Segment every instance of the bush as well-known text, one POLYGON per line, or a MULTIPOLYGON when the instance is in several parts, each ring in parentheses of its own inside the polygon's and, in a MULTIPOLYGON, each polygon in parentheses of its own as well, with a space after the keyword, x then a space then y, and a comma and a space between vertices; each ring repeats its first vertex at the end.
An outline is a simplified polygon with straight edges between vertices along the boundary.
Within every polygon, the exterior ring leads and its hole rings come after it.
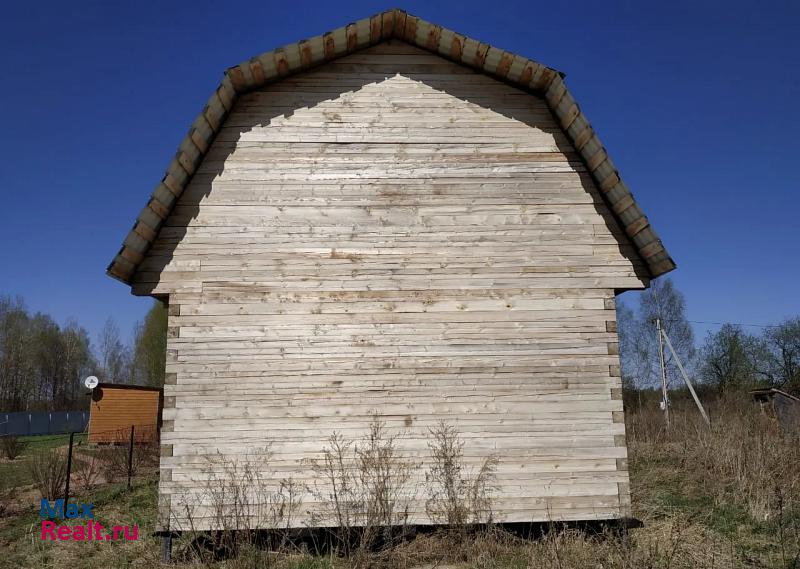
POLYGON ((99 457, 95 453, 89 454, 82 454, 73 461, 73 475, 80 489, 85 492, 90 492, 96 488, 100 481, 100 477, 103 469, 103 464, 99 457))
MULTIPOLYGON (((126 478, 128 470, 128 456, 129 452, 127 446, 108 446, 98 450, 98 457, 102 463, 102 467, 103 475, 109 483, 115 482, 121 478, 126 478)), ((132 474, 136 473, 136 466, 135 461, 132 467, 132 474)))
POLYGON ((47 449, 34 454, 28 464, 29 473, 42 498, 50 500, 57 499, 63 497, 67 475, 66 457, 56 449, 47 449))
MULTIPOLYGON (((98 457, 103 466, 102 470, 104 476, 109 483, 128 477, 129 445, 124 445, 113 445, 101 448, 98 452, 98 457)), ((159 445, 154 442, 137 442, 134 445, 132 457, 131 472, 132 476, 136 476, 144 469, 148 467, 157 467, 159 460, 159 445)))
POLYGON ((4 456, 10 460, 14 460, 24 452, 28 445, 28 443, 23 441, 18 437, 13 435, 7 435, 0 438, 2 449, 4 456))

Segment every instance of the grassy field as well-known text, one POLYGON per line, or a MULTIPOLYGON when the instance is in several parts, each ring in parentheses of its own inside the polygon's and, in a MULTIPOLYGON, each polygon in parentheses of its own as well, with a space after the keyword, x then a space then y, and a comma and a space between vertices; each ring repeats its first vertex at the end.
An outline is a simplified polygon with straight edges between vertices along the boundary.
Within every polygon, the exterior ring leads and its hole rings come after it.
MULTIPOLYGON (((800 568, 800 445, 798 439, 783 435, 770 419, 753 410, 747 401, 728 401, 711 406, 713 427, 707 429, 690 406, 675 408, 672 429, 666 430, 656 409, 628 411, 628 434, 634 513, 644 526, 624 532, 578 530, 552 525, 540 538, 524 540, 496 528, 487 532, 424 535, 379 552, 357 552, 347 557, 311 555, 298 546, 286 546, 276 553, 244 544, 236 557, 224 559, 197 555, 190 541, 198 536, 184 536, 174 544, 175 563, 181 567, 278 567, 282 568, 375 567, 578 568, 795 568, 800 568)), ((64 442, 57 439, 35 439, 16 464, 3 463, 1 472, 15 473, 6 480, 14 486, 11 500, 17 500, 17 509, 0 519, 0 566, 93 568, 159 566, 161 540, 150 535, 156 519, 157 476, 154 468, 141 468, 130 492, 122 482, 101 484, 84 498, 93 502, 97 520, 107 526, 115 524, 139 524, 138 541, 52 543, 41 542, 37 496, 25 474, 24 463, 34 452, 64 442)))
MULTIPOLYGON (((4 480, 7 487, 18 487, 30 484, 30 477, 27 466, 32 455, 39 451, 55 448, 63 448, 68 446, 69 439, 68 435, 47 435, 27 437, 20 437, 26 446, 22 456, 13 461, 5 460, 0 462, 0 480, 4 480)), ((79 434, 74 436, 74 444, 76 448, 86 444, 86 434, 79 434)))

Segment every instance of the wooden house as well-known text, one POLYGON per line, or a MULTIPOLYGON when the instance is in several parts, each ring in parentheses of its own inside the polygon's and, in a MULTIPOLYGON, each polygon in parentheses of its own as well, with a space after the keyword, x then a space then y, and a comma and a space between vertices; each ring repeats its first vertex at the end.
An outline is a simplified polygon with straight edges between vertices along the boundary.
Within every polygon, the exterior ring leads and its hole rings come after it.
MULTIPOLYGON (((189 523, 182 507, 199 496, 210 474, 202 465, 213 455, 232 461, 271 440, 272 463, 282 476, 312 484, 307 460, 318 457, 330 433, 363 434, 372 412, 403 433, 402 450, 426 463, 430 428, 442 419, 460 431, 470 468, 492 453, 499 458, 493 508, 495 522, 618 519, 631 515, 614 298, 621 290, 640 289, 675 266, 557 71, 525 57, 504 51, 398 10, 390 10, 316 37, 267 52, 229 69, 197 119, 107 271, 138 295, 151 295, 169 303, 169 322, 160 487, 160 531, 181 530, 189 523)), ((319 504, 307 494, 295 525, 306 526, 319 504)), ((422 496, 411 513, 415 523, 430 523, 422 496)), ((191 522, 195 528, 215 526, 201 511, 191 522)))
POLYGON ((148 442, 157 440, 160 424, 162 405, 162 390, 158 388, 124 384, 100 383, 92 392, 88 433, 89 443, 128 443, 131 435, 131 427, 133 427, 135 440, 139 442, 148 442))

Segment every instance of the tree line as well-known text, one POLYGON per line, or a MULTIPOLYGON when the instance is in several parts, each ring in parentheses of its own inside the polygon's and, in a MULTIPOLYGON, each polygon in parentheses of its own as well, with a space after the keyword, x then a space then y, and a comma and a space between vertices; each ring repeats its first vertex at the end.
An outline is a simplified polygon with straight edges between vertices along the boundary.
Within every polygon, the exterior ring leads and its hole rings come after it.
MULTIPOLYGON (((143 321, 135 325, 132 342, 124 343, 114 319, 110 317, 94 342, 84 327, 71 320, 60 326, 47 314, 29 312, 22 299, 0 296, 0 411, 79 409, 87 405, 82 380, 88 375, 96 375, 103 381, 154 386, 163 386, 166 349, 167 311, 159 301, 155 301, 143 321)), ((670 279, 657 279, 639 296, 636 308, 620 300, 617 305, 619 344, 624 387, 641 390, 660 386, 660 356, 654 321, 659 318, 682 363, 699 387, 721 393, 761 386, 774 386, 800 395, 800 316, 752 332, 738 323, 724 324, 697 345, 691 324, 687 319, 685 298, 670 279)), ((684 384, 671 351, 664 350, 665 364, 669 387, 680 388, 684 384)))
POLYGON ((35 410, 68 410, 85 408, 88 402, 82 380, 89 375, 95 375, 103 381, 154 386, 163 386, 166 345, 167 314, 165 308, 159 301, 155 301, 143 320, 135 325, 131 343, 124 342, 113 318, 107 320, 97 339, 93 342, 87 330, 74 320, 70 320, 61 326, 47 314, 30 312, 22 299, 0 296, 0 411, 9 412, 35 410))
MULTIPOLYGON (((624 386, 633 389, 650 389, 660 386, 661 374, 658 338, 654 321, 659 318, 690 378, 703 389, 721 394, 759 387, 776 387, 795 394, 800 394, 800 317, 788 318, 773 325, 760 327, 752 331, 751 327, 734 323, 723 324, 718 330, 709 332, 700 345, 696 343, 691 324, 687 319, 685 298, 670 279, 659 279, 651 282, 651 287, 639 295, 637 309, 623 302, 617 304, 619 344, 624 386)), ((680 388, 684 385, 672 353, 665 348, 665 368, 670 388, 680 388)))

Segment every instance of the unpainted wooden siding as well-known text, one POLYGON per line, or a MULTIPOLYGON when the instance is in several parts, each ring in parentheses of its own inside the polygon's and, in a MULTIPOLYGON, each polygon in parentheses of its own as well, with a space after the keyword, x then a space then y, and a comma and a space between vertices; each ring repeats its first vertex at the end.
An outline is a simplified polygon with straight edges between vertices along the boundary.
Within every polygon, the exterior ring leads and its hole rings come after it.
MULTIPOLYGON (((403 451, 426 464, 428 430, 442 418, 461 431, 468 468, 475 469, 490 453, 499 456, 494 520, 504 522, 619 518, 628 514, 629 497, 614 304, 615 291, 644 287, 642 263, 608 211, 577 153, 552 117, 543 100, 402 43, 383 44, 241 97, 135 276, 135 293, 169 295, 170 313, 160 491, 160 528, 186 529, 186 505, 208 504, 209 457, 233 461, 270 443, 275 477, 291 477, 301 485, 315 483, 305 460, 316 458, 334 430, 353 437, 364 433, 373 411, 403 435, 399 443, 403 451)), ((304 525, 317 506, 306 494, 294 525, 304 525)), ((211 511, 194 509, 193 527, 214 527, 211 511)), ((413 505, 412 521, 426 523, 424 490, 413 505)))

